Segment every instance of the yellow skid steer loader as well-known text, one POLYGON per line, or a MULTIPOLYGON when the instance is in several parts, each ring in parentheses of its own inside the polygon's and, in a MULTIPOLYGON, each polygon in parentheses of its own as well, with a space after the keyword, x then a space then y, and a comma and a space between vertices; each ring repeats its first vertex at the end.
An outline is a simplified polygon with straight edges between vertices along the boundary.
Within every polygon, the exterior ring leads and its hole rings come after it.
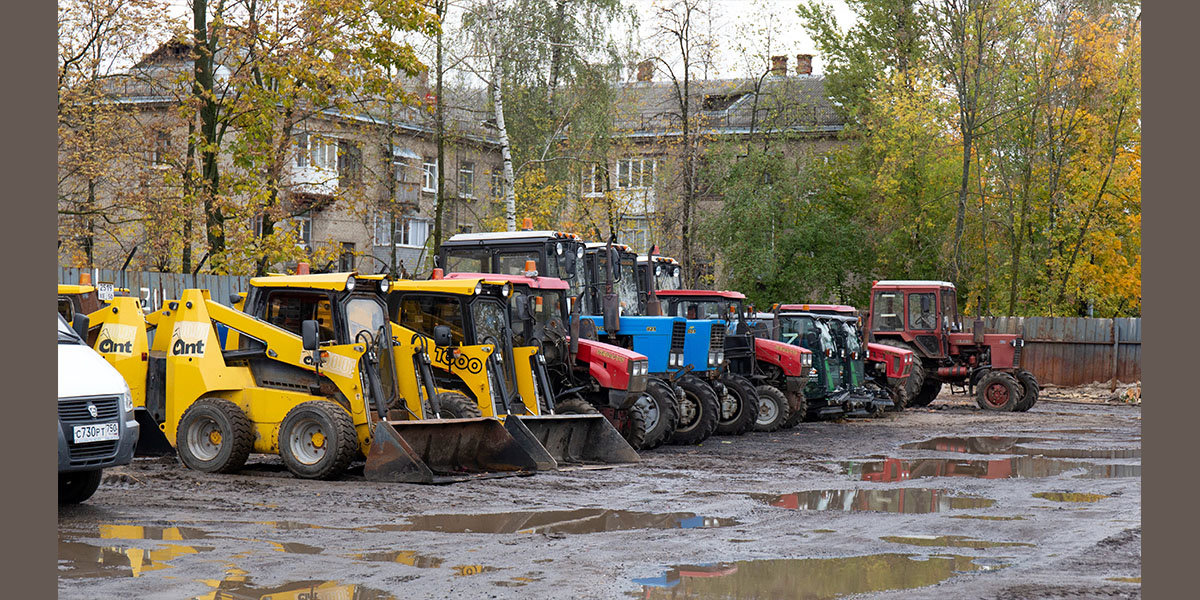
POLYGON ((440 483, 484 475, 532 473, 537 465, 495 419, 426 420, 423 403, 434 394, 424 346, 414 348, 410 336, 392 337, 396 330, 388 324, 380 287, 387 288, 384 279, 367 279, 356 294, 353 274, 342 274, 340 283, 303 281, 314 276, 263 278, 284 293, 263 295, 268 307, 265 320, 212 301, 207 290, 185 290, 180 299, 143 318, 140 309, 120 302, 95 313, 99 330, 96 345, 120 370, 135 391, 135 403, 149 415, 189 468, 212 472, 230 472, 242 467, 251 452, 280 455, 288 469, 301 478, 337 478, 357 457, 366 456, 365 476, 371 480, 440 483), (305 302, 300 292, 317 288, 326 302, 305 302), (147 328, 155 330, 148 352, 144 352, 147 328), (130 352, 120 365, 114 349, 130 352), (395 357, 407 357, 406 365, 394 364, 395 357), (460 452, 445 452, 441 446, 461 448, 460 452))

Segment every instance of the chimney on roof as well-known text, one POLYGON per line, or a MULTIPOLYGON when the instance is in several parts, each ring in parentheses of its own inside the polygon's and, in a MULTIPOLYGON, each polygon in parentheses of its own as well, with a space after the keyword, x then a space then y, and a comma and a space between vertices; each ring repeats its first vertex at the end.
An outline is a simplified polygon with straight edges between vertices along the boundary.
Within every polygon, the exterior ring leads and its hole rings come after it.
POLYGON ((812 63, 813 55, 809 54, 797 54, 796 75, 812 75, 812 63))
POLYGON ((648 82, 652 80, 653 70, 654 65, 652 60, 644 60, 637 65, 637 81, 642 82, 648 82))
POLYGON ((787 72, 787 56, 780 55, 782 56, 772 56, 771 59, 772 66, 771 67, 771 74, 778 76, 786 76, 787 72))

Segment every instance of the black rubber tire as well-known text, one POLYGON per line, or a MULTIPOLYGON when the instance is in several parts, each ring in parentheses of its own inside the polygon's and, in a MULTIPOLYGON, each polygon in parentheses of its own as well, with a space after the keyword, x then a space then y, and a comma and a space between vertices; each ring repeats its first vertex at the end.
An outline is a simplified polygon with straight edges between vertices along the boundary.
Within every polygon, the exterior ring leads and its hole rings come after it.
POLYGON ((926 379, 917 395, 912 398, 911 406, 926 406, 936 399, 940 392, 943 385, 941 381, 926 379))
POLYGON ((459 392, 451 391, 446 392, 442 392, 438 394, 439 411, 441 418, 449 419, 454 418, 478 418, 483 415, 478 405, 474 400, 459 392))
POLYGON ((95 470, 62 472, 58 473, 58 504, 77 504, 85 501, 93 495, 101 483, 102 469, 95 470))
POLYGON ((765 432, 772 432, 781 429, 791 416, 791 406, 785 394, 776 387, 769 385, 761 385, 756 388, 759 398, 760 411, 753 427, 754 431, 765 432), (769 420, 764 420, 764 411, 769 410, 774 416, 769 420))
MULTIPOLYGON (((920 357, 912 346, 900 340, 892 339, 886 339, 878 341, 881 344, 912 351, 914 360, 910 373, 905 385, 906 397, 906 407, 918 406, 915 402, 925 382, 926 376, 926 372, 920 357)), ((925 402, 921 407, 929 403, 925 402)))
POLYGON ((795 399, 789 396, 789 405, 791 413, 787 420, 783 424, 782 429, 791 429, 801 422, 806 421, 808 416, 809 406, 807 399, 802 389, 795 394, 799 397, 795 399))
POLYGON ((1020 369, 1015 372, 1016 379, 1022 384, 1024 393, 1022 400, 1018 405, 1015 410, 1019 412, 1025 412, 1032 408, 1036 403, 1038 399, 1040 391, 1040 385, 1035 376, 1030 372, 1020 369))
POLYGON ((642 449, 654 449, 664 444, 669 439, 676 429, 679 418, 675 395, 672 387, 658 378, 648 378, 646 393, 649 401, 653 401, 658 412, 657 422, 652 424, 647 423, 647 429, 642 449))
POLYGON ((236 404, 223 398, 202 398, 192 403, 185 411, 177 426, 176 449, 181 460, 187 467, 199 471, 213 473, 232 473, 242 468, 253 448, 253 430, 250 420, 236 404), (221 438, 216 454, 210 458, 198 457, 189 443, 189 432, 195 428, 203 426, 206 422, 214 425, 221 438))
POLYGON ((727 373, 719 379, 736 403, 736 408, 728 420, 718 420, 716 433, 720 435, 741 435, 752 429, 757 419, 759 399, 757 391, 749 380, 739 375, 727 373))
POLYGON ((977 385, 976 400, 980 408, 986 411, 997 412, 1014 412, 1022 399, 1023 387, 1012 374, 1000 371, 989 371, 982 376, 977 385), (1003 386, 1003 389, 991 389, 996 386, 1003 386))
POLYGON ((715 430, 719 413, 718 401, 715 391, 707 382, 693 375, 689 374, 681 378, 678 383, 684 391, 685 401, 691 404, 696 413, 690 421, 685 422, 683 417, 684 411, 680 410, 680 423, 668 442, 677 445, 692 445, 699 444, 712 435, 715 430))
POLYGON ((893 406, 891 410, 895 412, 901 412, 906 408, 911 405, 911 400, 907 390, 907 386, 895 385, 888 385, 886 388, 893 402, 893 406))
POLYGON ((278 442, 280 455, 286 467, 299 478, 325 480, 334 479, 342 475, 359 452, 359 444, 352 417, 339 405, 331 401, 315 400, 301 403, 291 409, 281 423, 278 442), (311 445, 311 433, 297 428, 310 428, 324 437, 320 450, 311 445), (297 455, 299 451, 307 455, 297 455))

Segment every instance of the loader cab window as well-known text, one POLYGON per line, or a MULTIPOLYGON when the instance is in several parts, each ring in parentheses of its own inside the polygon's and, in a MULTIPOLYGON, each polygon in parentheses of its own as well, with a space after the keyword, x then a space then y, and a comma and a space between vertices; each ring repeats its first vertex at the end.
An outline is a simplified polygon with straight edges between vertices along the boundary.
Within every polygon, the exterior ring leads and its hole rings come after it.
POLYGON ((477 249, 453 249, 445 252, 445 272, 487 273, 490 266, 489 261, 490 256, 487 250, 477 249))
POLYGON ((900 331, 904 330, 903 315, 903 296, 901 292, 893 291, 878 291, 875 295, 872 311, 873 315, 873 327, 875 331, 900 331))
POLYGON ((663 290, 675 290, 682 289, 681 276, 681 268, 677 265, 665 264, 659 263, 655 268, 656 271, 655 280, 656 289, 663 290))
POLYGON ((406 294, 402 296, 393 295, 389 297, 389 312, 391 320, 402 326, 427 336, 432 336, 435 326, 445 325, 451 328, 453 346, 465 344, 465 335, 462 304, 460 298, 452 296, 417 294, 406 294))
POLYGON ((846 351, 856 353, 861 357, 863 352, 858 330, 855 324, 850 321, 840 321, 837 325, 844 340, 845 347, 846 351))
POLYGON ((346 316, 350 342, 356 341, 359 332, 366 331, 373 340, 381 328, 387 324, 387 318, 382 306, 373 299, 365 298, 356 298, 346 302, 346 316))
POLYGON ((474 343, 500 346, 505 338, 508 328, 507 307, 497 299, 479 296, 471 304, 471 312, 474 343))
POLYGON ((936 303, 936 295, 932 293, 909 293, 908 298, 909 329, 916 330, 932 330, 937 328, 936 303))
POLYGON ((74 313, 74 308, 70 298, 59 296, 57 304, 58 312, 68 323, 72 321, 74 313))
POLYGON ((275 291, 269 295, 266 308, 265 320, 273 325, 301 336, 301 323, 305 320, 314 320, 318 321, 319 338, 322 343, 336 341, 331 299, 327 294, 307 292, 275 291))

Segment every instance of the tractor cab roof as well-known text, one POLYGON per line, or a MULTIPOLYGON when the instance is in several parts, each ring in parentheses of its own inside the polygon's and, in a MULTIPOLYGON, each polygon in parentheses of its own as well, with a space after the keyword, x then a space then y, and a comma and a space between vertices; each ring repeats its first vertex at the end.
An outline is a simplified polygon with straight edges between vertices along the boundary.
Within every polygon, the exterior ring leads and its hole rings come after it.
POLYGON ((872 288, 887 287, 906 288, 913 287, 934 287, 955 289, 955 285, 951 282, 934 280, 880 280, 873 284, 872 288))
MULTIPOLYGON (((677 260, 668 256, 654 255, 655 262, 675 265, 679 264, 677 260)), ((637 256, 638 263, 649 263, 649 255, 641 254, 637 256)))
POLYGON ((582 241, 581 237, 574 233, 549 230, 525 230, 521 231, 509 231, 474 233, 460 233, 449 238, 442 244, 452 244, 456 243, 469 244, 473 242, 479 243, 512 240, 530 241, 539 240, 571 239, 577 241, 582 241))
POLYGON ((676 289, 672 290, 665 290, 655 291, 658 296, 674 296, 694 298, 714 297, 718 297, 727 299, 742 300, 746 298, 744 294, 736 291, 720 290, 691 290, 676 289))
POLYGON ((411 291, 430 292, 472 296, 478 294, 492 294, 507 297, 511 291, 512 284, 505 280, 503 275, 481 274, 469 274, 464 277, 447 277, 439 279, 423 280, 399 280, 393 283, 391 287, 392 292, 411 291))
POLYGON ((342 272, 340 273, 330 273, 295 275, 273 274, 262 277, 255 277, 250 280, 251 287, 266 288, 284 288, 317 289, 336 291, 347 291, 349 282, 354 279, 356 288, 362 282, 377 289, 386 278, 385 274, 359 274, 355 272, 342 272))
POLYGON ((857 316, 857 311, 854 307, 847 305, 823 304, 782 304, 777 307, 782 312, 808 312, 833 315, 857 316))
MULTIPOLYGON (((585 248, 589 250, 607 247, 607 243, 603 242, 588 242, 584 244, 585 248)), ((624 244, 616 243, 612 244, 612 246, 621 252, 626 253, 633 253, 633 249, 624 244)))
POLYGON ((560 290, 569 290, 569 285, 560 278, 538 276, 532 277, 521 275, 497 274, 462 273, 451 273, 444 276, 448 280, 468 279, 475 280, 482 280, 486 282, 507 282, 516 285, 525 285, 533 289, 560 290))

